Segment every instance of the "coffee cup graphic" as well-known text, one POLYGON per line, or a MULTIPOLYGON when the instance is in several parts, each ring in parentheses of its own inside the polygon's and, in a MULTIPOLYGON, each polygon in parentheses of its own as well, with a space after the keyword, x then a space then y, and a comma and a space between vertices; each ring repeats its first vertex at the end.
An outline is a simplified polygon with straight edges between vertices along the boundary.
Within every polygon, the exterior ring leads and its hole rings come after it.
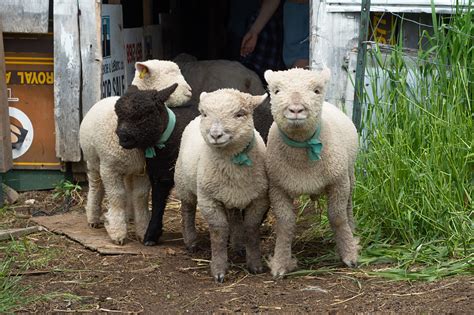
POLYGON ((31 121, 27 115, 21 110, 15 107, 9 107, 10 125, 12 149, 12 154, 13 160, 23 155, 28 151, 32 144, 34 136, 34 132, 33 125, 31 121))
POLYGON ((18 149, 22 146, 27 135, 29 131, 19 126, 12 123, 10 125, 12 150, 13 149, 18 149))

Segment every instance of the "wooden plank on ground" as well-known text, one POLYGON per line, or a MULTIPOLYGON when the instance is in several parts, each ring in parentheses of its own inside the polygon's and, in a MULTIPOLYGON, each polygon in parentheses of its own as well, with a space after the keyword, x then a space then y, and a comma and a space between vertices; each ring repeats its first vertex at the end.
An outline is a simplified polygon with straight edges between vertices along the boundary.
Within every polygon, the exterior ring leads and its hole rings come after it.
POLYGON ((81 153, 79 143, 80 104, 81 68, 78 11, 78 5, 77 1, 64 0, 54 0, 54 10, 53 14, 54 26, 54 88, 55 110, 56 144, 56 155, 66 162, 78 162, 81 158, 81 153))
POLYGON ((6 85, 5 68, 5 63, 3 41, 2 31, 2 27, 0 24, 0 173, 6 172, 12 168, 12 148, 11 143, 9 115, 8 104, 7 89, 6 85))
POLYGON ((100 1, 83 0, 79 0, 79 27, 82 73, 82 91, 81 95, 82 99, 82 118, 86 114, 93 105, 101 99, 101 85, 102 79, 101 74, 102 68, 101 33, 101 6, 100 1))
POLYGON ((42 226, 30 226, 32 227, 21 228, 2 230, 0 230, 0 241, 5 240, 9 240, 13 238, 17 238, 30 234, 38 232, 45 230, 42 226))
POLYGON ((1 0, 0 9, 0 20, 3 26, 3 32, 18 33, 48 33, 48 27, 49 5, 49 0, 1 0))
POLYGON ((102 254, 122 254, 145 255, 150 255, 163 256, 168 255, 170 251, 175 253, 182 250, 175 246, 183 242, 174 240, 178 235, 172 235, 168 234, 163 236, 163 241, 165 245, 161 245, 150 247, 144 245, 135 240, 127 239, 125 244, 121 246, 113 244, 107 234, 105 228, 94 229, 89 227, 84 213, 71 212, 64 214, 52 216, 35 217, 31 218, 32 221, 46 228, 51 232, 65 235, 74 240, 80 243, 87 248, 98 252, 102 254), (172 241, 167 241, 170 237, 172 241), (173 248, 169 249, 171 245, 173 248))

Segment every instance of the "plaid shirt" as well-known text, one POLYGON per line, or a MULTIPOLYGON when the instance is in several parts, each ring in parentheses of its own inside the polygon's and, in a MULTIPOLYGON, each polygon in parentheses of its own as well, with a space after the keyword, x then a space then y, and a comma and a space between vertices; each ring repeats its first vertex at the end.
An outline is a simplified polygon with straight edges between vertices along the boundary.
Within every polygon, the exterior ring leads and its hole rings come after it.
MULTIPOLYGON (((281 5, 259 34, 256 46, 253 52, 245 57, 241 57, 240 62, 257 73, 259 75, 263 82, 265 82, 263 74, 267 69, 276 70, 280 70, 285 69, 282 57, 283 31, 282 9, 281 5)), ((258 13, 251 17, 247 30, 248 30, 255 20, 258 14, 258 13)))

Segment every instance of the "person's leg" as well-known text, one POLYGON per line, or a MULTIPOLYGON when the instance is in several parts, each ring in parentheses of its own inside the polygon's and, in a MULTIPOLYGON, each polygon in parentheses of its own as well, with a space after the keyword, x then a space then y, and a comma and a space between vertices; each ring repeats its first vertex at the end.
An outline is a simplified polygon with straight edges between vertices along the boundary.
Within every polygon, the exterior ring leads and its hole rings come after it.
POLYGON ((283 23, 284 30, 283 49, 283 57, 285 64, 288 68, 295 67, 307 67, 309 64, 309 4, 295 3, 290 1, 286 1, 284 6, 283 23))

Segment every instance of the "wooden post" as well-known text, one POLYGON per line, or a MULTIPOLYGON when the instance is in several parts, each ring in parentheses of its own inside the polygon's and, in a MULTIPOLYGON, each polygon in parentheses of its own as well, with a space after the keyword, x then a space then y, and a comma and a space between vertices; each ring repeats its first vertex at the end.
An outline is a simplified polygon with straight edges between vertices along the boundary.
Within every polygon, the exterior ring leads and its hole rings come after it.
POLYGON ((102 58, 101 35, 101 5, 100 0, 79 0, 78 3, 80 13, 79 20, 80 47, 82 72, 81 102, 82 104, 82 118, 86 114, 93 105, 100 100, 101 96, 102 70, 102 58))
POLYGON ((12 151, 10 131, 10 125, 8 105, 7 89, 6 84, 5 63, 3 41, 2 27, 0 23, 0 208, 4 205, 2 184, 3 180, 3 174, 12 168, 12 151))
POLYGON ((153 5, 152 0, 143 0, 143 26, 152 25, 153 23, 153 9, 152 5, 153 5))
POLYGON ((53 13, 54 27, 54 92, 55 114, 56 138, 56 155, 66 162, 77 162, 81 160, 81 152, 79 144, 80 104, 81 74, 81 57, 79 31, 78 5, 77 1, 62 0, 54 0, 54 9, 53 13))
POLYGON ((361 106, 363 95, 364 85, 365 69, 366 61, 368 30, 370 19, 370 0, 362 0, 361 9, 361 25, 359 31, 358 52, 357 59, 356 72, 355 85, 354 100, 352 120, 359 131, 361 127, 361 106))

